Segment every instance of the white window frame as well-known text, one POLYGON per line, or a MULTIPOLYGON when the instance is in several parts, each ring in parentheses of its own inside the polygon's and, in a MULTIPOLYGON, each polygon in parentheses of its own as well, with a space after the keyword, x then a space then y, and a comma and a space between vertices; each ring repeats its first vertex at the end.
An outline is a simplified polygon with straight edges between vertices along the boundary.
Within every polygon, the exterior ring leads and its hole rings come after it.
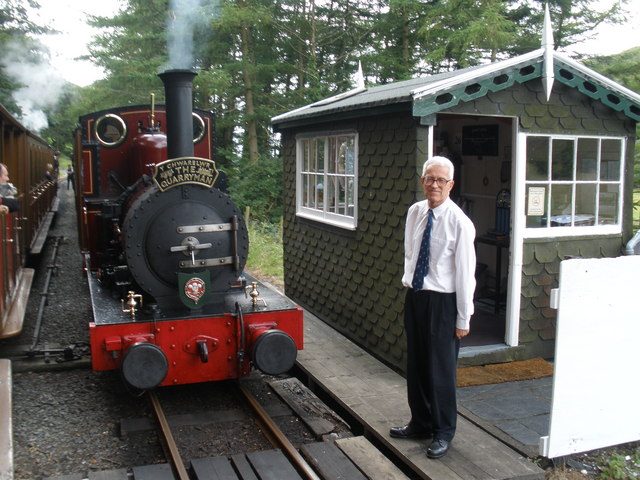
POLYGON ((352 130, 347 131, 337 131, 303 134, 296 136, 296 216, 350 230, 355 230, 357 226, 358 205, 357 207, 358 191, 358 133, 352 130), (342 172, 328 171, 327 165, 331 157, 330 150, 332 146, 332 141, 344 136, 352 137, 353 149, 353 164, 349 171, 342 172), (328 201, 319 198, 321 192, 324 193, 324 186, 340 181, 340 179, 344 179, 346 202, 343 208, 345 211, 350 210, 349 214, 332 211, 328 201), (309 141, 324 140, 322 168, 310 169, 305 170, 305 148, 309 141), (317 180, 311 188, 309 183, 314 176, 317 180), (316 187, 322 182, 323 188, 316 187), (305 181, 307 186, 305 190, 305 181))
MULTIPOLYGON (((551 198, 549 194, 551 186, 567 185, 572 187, 571 213, 572 223, 575 223, 576 185, 596 185, 596 198, 600 197, 600 186, 605 185, 616 185, 619 190, 617 202, 617 223, 597 225, 599 202, 595 204, 596 214, 595 225, 551 226, 549 221, 547 226, 537 227, 524 227, 524 238, 538 238, 584 236, 619 234, 622 232, 624 187, 624 169, 626 154, 626 137, 616 137, 580 135, 534 134, 523 134, 525 141, 532 137, 541 137, 550 139, 551 143, 555 140, 566 140, 573 141, 576 146, 579 139, 612 140, 620 141, 621 145, 620 152, 620 168, 618 180, 600 180, 600 149, 598 154, 595 180, 577 180, 576 176, 577 156, 577 149, 574 145, 573 154, 573 171, 571 180, 555 180, 551 178, 552 173, 551 164, 552 154, 549 150, 548 178, 544 180, 527 180, 526 175, 526 149, 523 144, 523 154, 525 158, 525 164, 523 170, 525 197, 530 186, 538 186, 543 185, 546 190, 544 206, 545 216, 551 211, 551 198)), ((523 225, 526 225, 526 219, 528 206, 525 201, 523 214, 525 218, 523 225)))

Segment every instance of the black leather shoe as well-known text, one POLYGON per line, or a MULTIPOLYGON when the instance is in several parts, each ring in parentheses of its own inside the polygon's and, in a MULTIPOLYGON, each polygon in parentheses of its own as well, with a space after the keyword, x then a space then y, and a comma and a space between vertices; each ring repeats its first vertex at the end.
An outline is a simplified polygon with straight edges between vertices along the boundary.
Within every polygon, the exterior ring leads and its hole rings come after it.
POLYGON ((411 424, 408 424, 402 427, 394 427, 390 429, 390 436, 396 438, 408 439, 415 438, 430 438, 432 434, 429 430, 426 430, 411 424))
POLYGON ((428 458, 435 459, 443 457, 448 451, 450 446, 450 442, 445 440, 439 439, 435 439, 427 449, 427 454, 428 458))

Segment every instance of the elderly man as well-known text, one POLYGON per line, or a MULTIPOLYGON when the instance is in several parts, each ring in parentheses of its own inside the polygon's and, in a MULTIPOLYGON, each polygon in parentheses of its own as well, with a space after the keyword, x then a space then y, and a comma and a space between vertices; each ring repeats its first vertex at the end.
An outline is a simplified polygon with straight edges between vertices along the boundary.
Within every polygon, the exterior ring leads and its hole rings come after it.
POLYGON ((445 455, 455 434, 457 417, 456 398, 456 367, 460 340, 470 332, 470 318, 474 311, 473 298, 475 287, 475 252, 474 247, 475 229, 473 223, 449 197, 453 187, 454 165, 445 157, 433 157, 424 163, 421 180, 426 200, 415 203, 409 208, 405 230, 405 254, 403 284, 407 288, 405 300, 405 332, 407 340, 407 388, 411 419, 406 426, 390 428, 390 436, 397 438, 434 438, 426 451, 429 458, 439 458, 445 455))
POLYGON ((15 197, 17 190, 10 182, 7 166, 0 162, 0 213, 4 214, 18 210, 19 206, 18 201, 15 197))

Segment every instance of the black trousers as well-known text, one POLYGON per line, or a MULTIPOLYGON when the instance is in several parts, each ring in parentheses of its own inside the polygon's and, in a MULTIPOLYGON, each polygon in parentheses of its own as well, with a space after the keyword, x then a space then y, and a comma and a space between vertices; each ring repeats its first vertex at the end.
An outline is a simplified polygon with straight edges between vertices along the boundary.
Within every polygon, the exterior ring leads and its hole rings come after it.
POLYGON ((412 416, 411 423, 434 432, 434 439, 452 440, 455 434, 457 417, 456 396, 456 367, 460 342, 455 336, 457 310, 455 293, 442 293, 424 290, 415 292, 408 288, 405 299, 405 332, 407 339, 407 377, 408 401, 412 416))

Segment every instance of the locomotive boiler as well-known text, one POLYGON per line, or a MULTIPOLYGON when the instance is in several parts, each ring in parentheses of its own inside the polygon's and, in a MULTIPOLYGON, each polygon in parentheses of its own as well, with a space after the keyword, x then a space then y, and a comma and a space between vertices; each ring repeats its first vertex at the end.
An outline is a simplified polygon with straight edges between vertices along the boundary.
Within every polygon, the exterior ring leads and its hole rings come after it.
POLYGON ((215 164, 214 116, 210 112, 192 109, 192 83, 196 73, 186 70, 170 70, 160 74, 165 88, 166 106, 135 106, 96 112, 80 117, 80 127, 75 131, 76 197, 81 242, 94 314, 89 326, 93 370, 119 369, 126 384, 142 390, 162 386, 240 378, 256 367, 269 375, 283 373, 293 366, 299 349, 303 348, 302 309, 244 272, 249 246, 247 228, 241 213, 228 195, 226 175, 215 164))

